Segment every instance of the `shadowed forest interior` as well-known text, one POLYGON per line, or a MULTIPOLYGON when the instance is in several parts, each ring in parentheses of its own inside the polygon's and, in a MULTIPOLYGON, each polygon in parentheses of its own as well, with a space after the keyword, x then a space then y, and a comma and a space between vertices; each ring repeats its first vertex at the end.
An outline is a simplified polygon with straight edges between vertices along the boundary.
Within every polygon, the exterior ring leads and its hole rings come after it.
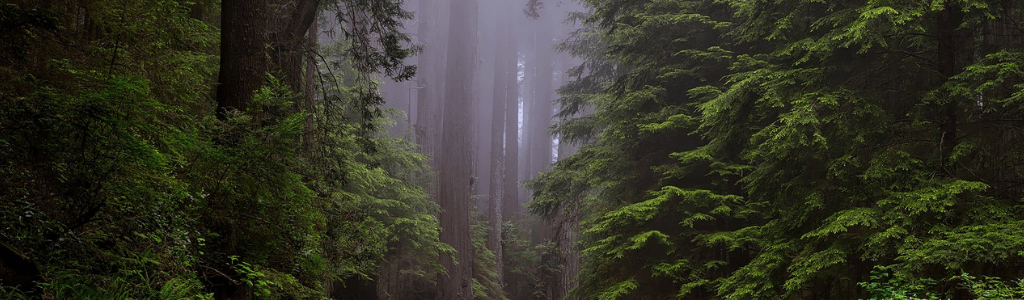
POLYGON ((1024 299, 1024 2, 1011 0, 121 0, 8 0, 0 2, 0 299, 220 299, 521 300, 548 299, 1024 299))

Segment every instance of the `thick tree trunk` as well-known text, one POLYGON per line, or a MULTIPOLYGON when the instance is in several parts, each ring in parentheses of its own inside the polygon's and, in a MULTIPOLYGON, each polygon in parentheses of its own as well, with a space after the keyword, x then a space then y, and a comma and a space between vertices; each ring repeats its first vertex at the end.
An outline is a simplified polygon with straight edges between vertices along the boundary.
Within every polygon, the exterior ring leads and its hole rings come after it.
MULTIPOLYGON (((427 155, 433 158, 436 153, 442 127, 441 116, 443 105, 442 101, 445 84, 440 78, 444 78, 445 48, 445 35, 437 33, 434 28, 442 28, 438 16, 442 5, 436 1, 426 0, 420 0, 417 13, 418 19, 417 37, 419 44, 426 46, 424 50, 418 57, 417 88, 417 109, 416 124, 414 128, 416 140, 427 155)), ((435 200, 437 194, 436 181, 428 188, 428 192, 435 200)), ((435 159, 431 159, 430 164, 433 170, 439 170, 435 159)))
MULTIPOLYGON (((579 274, 580 260, 579 253, 575 247, 575 243, 578 238, 578 211, 570 205, 562 208, 559 214, 559 220, 557 234, 557 241, 560 263, 560 267, 557 272, 558 276, 557 284, 555 288, 555 294, 551 299, 563 299, 568 296, 570 291, 578 286, 578 282, 575 277, 579 274)), ((572 297, 571 299, 576 299, 576 297, 572 297)))
POLYGON ((245 110, 252 102, 253 93, 263 85, 268 66, 264 49, 267 43, 267 4, 266 0, 222 0, 221 45, 220 69, 217 90, 218 115, 222 117, 228 109, 245 110))
MULTIPOLYGON (((230 110, 244 111, 251 105, 254 93, 264 84, 268 65, 265 49, 267 42, 267 0, 222 0, 221 5, 221 42, 220 67, 217 91, 217 114, 219 118, 225 118, 230 110)), ((252 299, 252 290, 244 285, 230 284, 215 290, 214 299, 252 299)), ((225 246, 225 253, 238 254, 232 242, 225 246)), ((230 242, 236 238, 228 238, 230 242)))
MULTIPOLYGON (((270 54, 274 75, 279 77, 293 92, 300 93, 305 91, 305 78, 303 70, 304 57, 307 46, 305 42, 305 35, 315 20, 319 0, 270 0, 269 9, 275 13, 268 17, 268 26, 270 54)), ((301 105, 303 101, 297 101, 295 105, 301 105)), ((312 95, 302 95, 307 98, 312 95)))
POLYGON ((438 279, 439 292, 437 296, 438 300, 451 300, 472 299, 472 275, 473 250, 471 240, 469 213, 471 177, 470 142, 472 77, 475 61, 477 0, 454 0, 451 5, 448 57, 446 72, 445 102, 442 130, 442 144, 444 148, 440 153, 439 170, 439 188, 438 199, 442 210, 440 220, 442 229, 440 240, 453 246, 456 251, 454 262, 450 256, 442 256, 441 263, 448 271, 448 276, 441 275, 438 279))
MULTIPOLYGON (((958 29, 963 22, 964 14, 960 7, 951 3, 946 3, 945 11, 941 12, 937 21, 937 35, 938 41, 937 45, 938 67, 943 80, 947 80, 960 72, 965 64, 960 62, 966 60, 961 56, 973 54, 963 50, 962 45, 967 37, 958 29)), ((958 142, 957 134, 959 103, 956 99, 948 99, 948 101, 937 108, 940 114, 938 143, 940 151, 941 167, 939 173, 944 175, 955 176, 955 165, 950 161, 958 142)))

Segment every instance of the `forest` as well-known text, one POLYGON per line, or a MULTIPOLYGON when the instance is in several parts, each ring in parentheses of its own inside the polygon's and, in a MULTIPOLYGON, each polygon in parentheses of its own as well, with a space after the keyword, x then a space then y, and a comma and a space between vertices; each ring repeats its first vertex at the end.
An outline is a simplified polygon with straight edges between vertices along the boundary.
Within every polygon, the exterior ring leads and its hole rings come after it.
POLYGON ((1024 299, 1024 2, 1016 0, 0 0, 0 299, 327 299, 350 300, 909 299, 1024 299))

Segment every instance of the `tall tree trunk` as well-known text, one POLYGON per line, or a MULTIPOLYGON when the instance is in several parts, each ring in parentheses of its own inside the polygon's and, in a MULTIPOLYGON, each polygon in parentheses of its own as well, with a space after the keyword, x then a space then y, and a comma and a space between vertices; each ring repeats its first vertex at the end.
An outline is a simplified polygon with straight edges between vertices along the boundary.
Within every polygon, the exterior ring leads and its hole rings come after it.
MULTIPOLYGON (((575 247, 575 243, 578 238, 578 210, 573 206, 563 206, 560 210, 557 219, 557 228, 556 235, 560 267, 557 271, 558 280, 556 281, 555 294, 550 298, 555 299, 563 299, 568 296, 570 291, 578 286, 578 282, 575 277, 579 274, 580 260, 579 253, 575 247)), ((574 201, 579 201, 579 199, 575 199, 574 201)))
POLYGON ((552 109, 553 49, 551 42, 552 37, 549 28, 552 10, 543 11, 540 21, 543 26, 538 26, 534 47, 535 53, 533 62, 535 66, 535 78, 533 86, 533 104, 531 108, 530 137, 531 141, 530 150, 530 158, 531 162, 529 178, 534 178, 550 164, 552 155, 552 141, 546 130, 551 125, 552 109))
POLYGON ((316 159, 313 155, 313 150, 316 146, 314 142, 314 124, 313 113, 315 109, 316 86, 315 81, 319 71, 316 62, 316 54, 318 43, 319 28, 317 23, 319 18, 319 13, 316 12, 312 23, 307 34, 306 66, 305 87, 304 97, 301 100, 299 110, 309 113, 304 120, 303 146, 304 152, 312 158, 316 159))
POLYGON ((504 60, 504 65, 508 67, 505 86, 505 114, 504 119, 505 123, 504 144, 504 168, 501 207, 502 205, 502 216, 501 223, 512 221, 518 218, 518 204, 519 192, 518 188, 519 142, 519 93, 518 70, 518 53, 515 35, 509 27, 502 39, 508 40, 508 47, 509 53, 505 56, 496 59, 504 60))
MULTIPOLYGON (((520 161, 517 167, 519 168, 518 181, 525 181, 532 178, 530 170, 532 149, 533 135, 531 124, 534 119, 532 112, 534 95, 533 90, 536 83, 536 51, 529 51, 526 49, 533 49, 536 42, 536 36, 535 32, 530 32, 525 35, 525 44, 523 44, 523 74, 521 112, 522 116, 521 143, 519 155, 520 161)), ((519 196, 514 207, 521 218, 525 218, 525 214, 523 210, 523 204, 529 202, 530 195, 522 185, 520 188, 519 196)))
MULTIPOLYGON (((563 206, 558 216, 557 244, 559 248, 561 267, 558 272, 559 278, 554 299, 560 299, 575 300, 579 297, 572 297, 566 298, 571 290, 578 286, 577 276, 579 272, 580 262, 579 250, 574 246, 578 238, 579 212, 574 206, 563 206)), ((559 139, 557 161, 575 154, 579 149, 579 145, 559 139)), ((566 71, 571 63, 571 57, 564 53, 558 56, 560 77, 556 86, 561 86, 568 80, 566 71)), ((579 202, 581 199, 575 199, 571 202, 579 202)))
MULTIPOLYGON (((437 33, 434 28, 442 28, 438 16, 441 5, 440 1, 420 0, 417 13, 418 19, 417 37, 419 44, 426 46, 424 50, 418 57, 417 88, 417 109, 416 124, 414 128, 416 140, 428 156, 432 158, 429 162, 432 169, 438 170, 435 154, 439 153, 437 148, 442 128, 441 115, 443 104, 442 100, 445 83, 439 79, 444 77, 445 46, 444 39, 445 35, 437 33)), ((427 191, 436 200, 437 192, 437 181, 433 180, 427 191)))
MULTIPOLYGON (((544 171, 551 162, 552 154, 552 140, 547 131, 552 121, 552 98, 553 62, 554 50, 551 42, 552 38, 549 28, 551 27, 554 13, 554 9, 547 9, 541 13, 534 43, 534 56, 535 74, 533 86, 533 104, 530 111, 530 163, 527 175, 529 179, 535 178, 540 172, 544 171)), ((553 239, 553 229, 549 222, 545 221, 533 222, 534 228, 532 236, 534 243, 541 243, 545 240, 553 239)))
MULTIPOLYGON (((963 22, 964 14, 962 10, 958 5, 951 3, 946 3, 945 10, 941 12, 937 21, 937 35, 938 41, 937 45, 938 67, 944 81, 948 80, 960 72, 964 64, 960 62, 965 60, 962 56, 972 54, 963 50, 962 45, 966 38, 959 28, 963 22)), ((955 176, 955 167, 951 160, 955 148, 958 143, 957 131, 958 121, 959 102, 954 99, 949 99, 946 103, 940 104, 938 108, 940 117, 939 124, 939 135, 938 139, 941 163, 939 173, 944 175, 955 176)))
POLYGON ((504 137, 506 124, 505 119, 508 102, 506 98, 509 94, 508 77, 513 76, 511 63, 506 57, 512 56, 514 51, 510 49, 511 45, 507 39, 510 22, 502 21, 496 27, 495 57, 494 62, 494 79, 491 122, 490 177, 488 215, 491 225, 488 237, 488 247, 495 253, 495 271, 497 275, 497 282, 499 286, 503 286, 503 253, 501 245, 502 204, 502 195, 506 191, 502 190, 504 170, 504 145, 508 137, 504 137))
POLYGON ((423 74, 433 75, 434 68, 431 54, 434 50, 428 37, 431 34, 429 26, 433 23, 432 17, 431 2, 428 0, 419 0, 418 7, 416 12, 417 20, 417 43, 425 47, 424 51, 417 57, 417 63, 418 71, 416 76, 417 94, 416 99, 417 115, 414 130, 415 141, 422 146, 425 150, 429 150, 428 144, 427 131, 431 126, 427 121, 431 116, 430 105, 433 99, 430 99, 428 77, 423 74))
POLYGON ((222 118, 228 109, 245 110, 251 103, 254 92, 263 85, 268 66, 264 49, 267 43, 267 0, 222 0, 221 45, 220 68, 217 90, 218 115, 222 118))
MULTIPOLYGON (((222 0, 221 5, 222 13, 220 67, 217 90, 217 114, 219 118, 225 118, 230 110, 244 111, 250 106, 254 93, 265 83, 265 74, 268 69, 268 63, 266 59, 265 46, 267 42, 267 0, 222 0)), ((214 299, 251 299, 253 294, 250 288, 244 285, 235 284, 216 289, 214 293, 214 299)), ((227 254, 236 255, 238 251, 234 242, 237 237, 229 237, 224 250, 227 254)))
MULTIPOLYGON (((519 84, 518 73, 519 55, 515 33, 510 30, 505 38, 510 43, 509 56, 497 58, 505 61, 505 65, 510 67, 509 72, 510 76, 506 76, 506 95, 504 157, 504 164, 502 203, 502 218, 499 230, 499 236, 503 231, 503 224, 520 219, 519 210, 519 156, 520 152, 519 135, 519 84)), ((508 270, 504 265, 504 257, 499 262, 503 263, 503 278, 506 295, 514 296, 513 289, 515 285, 511 283, 513 276, 504 272, 508 270)), ((502 255, 508 252, 503 248, 502 255)))
POLYGON ((472 299, 472 270, 473 252, 470 229, 469 214, 471 176, 470 148, 471 104, 473 67, 475 63, 477 8, 476 0, 454 0, 451 5, 448 57, 446 72, 445 102, 442 130, 442 145, 446 148, 440 153, 439 170, 439 195, 438 199, 441 209, 440 220, 442 229, 440 240, 453 246, 456 251, 454 260, 448 256, 442 256, 441 263, 448 271, 448 276, 441 275, 438 279, 439 290, 437 300, 453 300, 472 299))

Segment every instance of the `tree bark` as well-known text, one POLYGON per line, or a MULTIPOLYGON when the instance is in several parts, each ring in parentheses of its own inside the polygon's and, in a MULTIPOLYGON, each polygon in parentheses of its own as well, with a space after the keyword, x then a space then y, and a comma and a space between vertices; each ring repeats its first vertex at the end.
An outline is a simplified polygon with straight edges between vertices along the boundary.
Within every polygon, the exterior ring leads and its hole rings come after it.
MULTIPOLYGON (((414 128, 416 140, 426 154, 431 157, 430 164, 433 170, 438 170, 435 157, 440 133, 442 129, 441 116, 443 105, 442 98, 445 85, 443 80, 437 78, 443 78, 446 45, 442 42, 445 36, 437 33, 434 27, 441 28, 438 16, 439 5, 438 1, 420 0, 417 13, 418 19, 417 39, 419 43, 425 47, 424 51, 418 56, 417 89, 417 109, 416 124, 414 128)), ((427 189, 432 198, 437 199, 436 181, 427 189)))
POLYGON ((232 109, 244 111, 251 104, 254 92, 263 85, 268 66, 264 49, 267 43, 267 0, 222 0, 221 45, 220 68, 217 92, 218 116, 223 118, 226 111, 232 109))
MULTIPOLYGON (((509 75, 505 79, 506 94, 504 158, 504 168, 501 207, 502 205, 502 218, 498 228, 499 234, 503 233, 503 223, 519 220, 519 188, 518 184, 519 166, 519 93, 518 67, 519 56, 515 34, 509 30, 504 38, 509 41, 509 55, 497 59, 504 60, 505 65, 509 67, 509 75)), ((502 246, 502 256, 499 261, 502 265, 502 277, 503 283, 510 282, 511 276, 505 275, 504 258, 505 250, 502 246)), ((504 286, 507 295, 512 296, 511 289, 513 285, 509 283, 504 286)))
MULTIPOLYGON (((293 92, 300 93, 305 91, 305 77, 303 71, 303 67, 306 44, 305 35, 315 20, 319 0, 270 0, 268 8, 275 13, 268 16, 268 25, 270 56, 275 73, 293 92)), ((295 105, 301 105, 303 101, 297 101, 295 105)), ((304 98, 311 95, 303 95, 304 98)))
POLYGON ((552 109, 552 98, 553 90, 552 86, 553 72, 552 59, 554 50, 551 43, 552 36, 548 28, 549 21, 552 10, 544 11, 540 21, 543 25, 538 27, 534 48, 536 52, 534 59, 535 70, 536 74, 533 86, 533 104, 531 108, 530 136, 531 141, 530 156, 531 164, 528 176, 532 179, 545 169, 550 164, 552 155, 552 141, 546 130, 551 125, 552 109))
MULTIPOLYGON (((964 59, 960 56, 971 54, 963 52, 961 45, 965 39, 962 32, 958 29, 963 22, 964 14, 960 7, 951 3, 946 3, 945 10, 941 12, 937 21, 937 33, 938 41, 937 45, 938 67, 943 81, 948 80, 960 72, 965 64, 959 63, 964 59)), ((946 103, 940 104, 937 109, 940 115, 938 140, 940 153, 941 165, 939 173, 943 175, 955 176, 955 166, 952 162, 952 155, 958 143, 957 131, 959 103, 956 99, 948 99, 946 103)))
MULTIPOLYGON (((536 83, 536 51, 529 51, 526 49, 534 49, 536 41, 536 36, 535 32, 528 32, 525 37, 523 47, 523 79, 521 93, 522 94, 521 109, 522 119, 521 123, 519 161, 518 181, 525 181, 531 179, 531 167, 533 136, 534 132, 531 131, 531 125, 535 116, 532 115, 532 109, 534 105, 534 86, 536 83)), ((514 206, 517 215, 521 218, 525 217, 523 205, 529 201, 530 194, 523 186, 519 186, 519 191, 517 201, 514 206)))
POLYGON ((307 34, 307 40, 308 46, 306 52, 306 62, 305 91, 304 96, 299 103, 299 110, 309 113, 305 116, 304 123, 303 142, 304 152, 312 157, 313 150, 316 146, 314 139, 315 124, 314 119, 316 88, 315 81, 319 71, 316 62, 316 54, 318 43, 319 28, 317 22, 319 18, 319 13, 315 11, 314 18, 307 34))
POLYGON ((515 86, 508 86, 508 78, 516 76, 512 70, 513 66, 508 58, 514 55, 514 51, 508 39, 509 23, 506 19, 496 26, 495 61, 491 124, 490 179, 488 217, 491 223, 490 231, 488 235, 488 246, 495 254, 495 269, 498 285, 503 287, 503 253, 501 245, 501 228, 503 217, 502 205, 503 190, 503 176, 505 172, 504 146, 509 139, 514 139, 515 135, 503 136, 506 132, 505 128, 508 106, 509 89, 515 86))
POLYGON ((442 210, 440 220, 442 229, 440 240, 453 246, 456 251, 455 260, 448 256, 442 256, 441 263, 448 271, 448 276, 441 275, 438 279, 439 290, 437 300, 455 300, 472 299, 472 272, 473 250, 471 240, 469 216, 471 173, 470 132, 471 118, 470 114, 471 100, 472 76, 475 63, 477 8, 476 0, 454 0, 451 5, 448 57, 458 59, 448 59, 446 71, 445 104, 442 124, 442 144, 445 149, 440 153, 439 172, 440 180, 438 200, 442 210))
MULTIPOLYGON (((550 30, 554 13, 554 9, 547 9, 541 13, 535 36, 534 47, 535 54, 533 59, 535 73, 533 87, 533 101, 530 112, 530 140, 528 173, 527 178, 534 179, 550 165, 552 157, 552 139, 547 131, 552 122, 553 74, 553 62, 554 50, 551 42, 552 38, 550 30)), ((554 240, 552 225, 546 221, 539 221, 534 223, 534 227, 532 239, 534 243, 541 243, 545 240, 554 240)))
MULTIPOLYGON (((518 219, 518 204, 519 192, 518 188, 519 144, 519 93, 518 70, 518 53, 515 35, 509 27, 503 39, 508 41, 509 52, 507 56, 496 58, 503 60, 508 69, 505 86, 506 93, 505 98, 505 129, 504 151, 503 190, 501 203, 502 209, 501 223, 512 221, 518 219)), ((499 236, 501 231, 499 226, 499 236)))
MULTIPOLYGON (((574 205, 561 207, 558 215, 557 232, 557 244, 559 248, 561 267, 558 272, 559 276, 558 285, 556 289, 555 299, 575 300, 579 297, 567 297, 572 289, 578 286, 577 276, 579 272, 580 262, 579 250, 574 246, 578 238, 579 212, 574 205)), ((574 154, 579 150, 579 146, 559 138, 556 160, 561 160, 574 154)), ((556 86, 561 86, 568 81, 566 71, 572 59, 563 53, 557 56, 558 64, 561 75, 557 82, 556 86)), ((577 198, 570 201, 577 203, 582 200, 577 198)))

